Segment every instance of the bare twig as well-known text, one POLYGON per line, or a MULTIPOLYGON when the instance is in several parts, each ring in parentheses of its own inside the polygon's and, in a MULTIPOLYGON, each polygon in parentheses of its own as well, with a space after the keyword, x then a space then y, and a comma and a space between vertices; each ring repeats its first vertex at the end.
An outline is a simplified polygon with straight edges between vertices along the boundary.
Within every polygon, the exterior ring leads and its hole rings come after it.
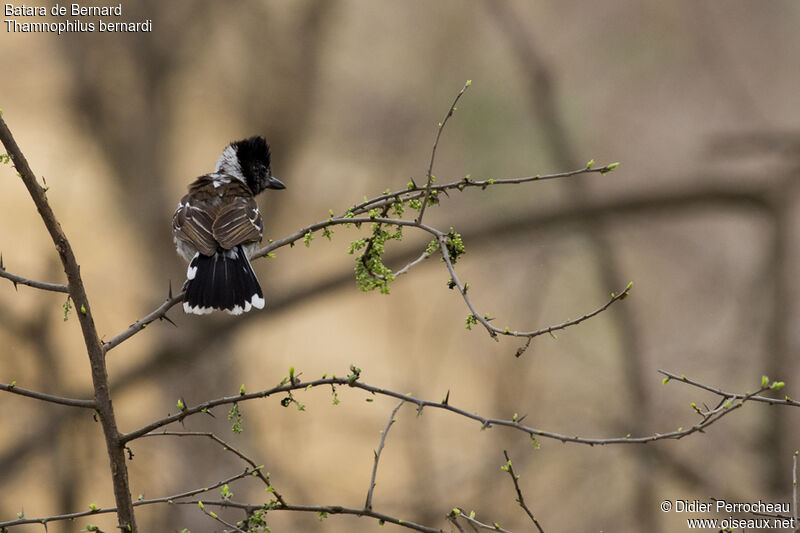
MULTIPOLYGON (((176 503, 181 503, 175 500, 195 496, 210 491, 237 480, 253 475, 253 470, 249 469, 245 469, 242 473, 237 474, 208 486, 191 490, 165 497, 152 499, 139 499, 132 503, 133 507, 165 503, 171 504, 176 503)), ((9 527, 26 524, 45 524, 58 521, 71 520, 91 515, 114 513, 118 512, 117 507, 109 507, 107 508, 98 508, 85 511, 43 517, 31 518, 20 518, 10 521, 0 522, 0 528, 5 527, 9 527)))
MULTIPOLYGON (((323 516, 341 514, 362 517, 367 517, 375 519, 380 523, 390 523, 424 533, 445 533, 440 529, 434 528, 371 510, 360 508, 351 508, 335 505, 293 505, 278 505, 266 507, 269 512, 280 511, 309 512, 323 516)), ((247 512, 253 512, 266 508, 262 505, 256 505, 226 500, 203 501, 204 506, 210 506, 241 509, 247 512)), ((183 501, 174 502, 179 505, 197 505, 199 500, 183 501)))
POLYGON ((15 288, 20 284, 47 291, 66 293, 69 293, 69 288, 65 285, 46 282, 42 282, 22 277, 11 273, 5 270, 2 259, 0 255, 0 277, 8 279, 13 283, 15 288))
POLYGON ((74 407, 88 408, 92 409, 96 408, 96 404, 95 400, 83 399, 75 399, 55 396, 18 387, 15 383, 7 384, 0 383, 0 390, 28 397, 47 402, 74 407))
POLYGON ((207 438, 219 444, 223 449, 232 453, 250 465, 252 469, 252 475, 260 479, 275 497, 278 502, 285 505, 286 503, 283 498, 274 487, 269 479, 269 476, 264 474, 261 466, 257 465, 255 461, 213 433, 207 432, 192 432, 164 431, 163 432, 149 433, 142 436, 143 437, 171 436, 182 437, 196 437, 207 438))
POLYGON ((518 480, 519 476, 514 473, 512 462, 506 450, 503 451, 506 461, 506 463, 503 468, 510 476, 513 482, 515 490, 517 494, 517 500, 516 500, 532 521, 540 533, 544 533, 544 532, 538 520, 534 516, 532 512, 525 502, 518 480))
POLYGON ((386 427, 382 433, 378 448, 374 455, 374 461, 369 488, 367 494, 365 504, 365 509, 370 510, 372 509, 372 501, 373 493, 376 483, 375 483, 380 456, 384 447, 389 430, 396 420, 395 417, 399 409, 403 406, 404 402, 400 401, 394 408, 391 413, 386 427))
POLYGON ((443 120, 439 123, 434 143, 432 148, 430 160, 426 176, 426 181, 425 192, 420 210, 416 220, 417 224, 422 221, 430 196, 431 188, 433 180, 432 172, 438 145, 442 132, 447 122, 454 112, 458 101, 464 93, 467 88, 472 84, 469 79, 456 96, 443 120))
POLYGON ((149 324, 156 320, 165 319, 167 312, 175 305, 179 303, 183 300, 184 293, 182 292, 175 296, 170 295, 161 305, 152 312, 140 319, 130 326, 126 330, 112 338, 103 345, 106 353, 145 328, 149 324))

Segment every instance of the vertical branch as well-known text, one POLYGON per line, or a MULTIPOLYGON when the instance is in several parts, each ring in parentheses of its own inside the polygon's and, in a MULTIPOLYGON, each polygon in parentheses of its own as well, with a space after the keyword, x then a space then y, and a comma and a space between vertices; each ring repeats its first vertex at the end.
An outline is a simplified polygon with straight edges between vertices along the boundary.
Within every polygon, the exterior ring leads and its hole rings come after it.
POLYGON ((464 86, 456 96, 443 120, 438 124, 438 128, 432 150, 426 177, 427 182, 426 184, 425 193, 420 210, 419 214, 416 220, 417 224, 421 222, 429 200, 433 179, 432 172, 438 145, 442 132, 448 120, 453 114, 456 109, 456 105, 458 101, 464 93, 467 88, 471 85, 471 80, 467 80, 464 86))
POLYGON ((95 396, 96 407, 103 429, 110 462, 114 492, 118 510, 119 528, 123 531, 136 533, 137 529, 135 524, 124 453, 124 449, 116 423, 110 396, 104 350, 96 330, 87 296, 80 273, 80 269, 70 244, 49 204, 44 189, 39 185, 33 172, 13 137, 1 114, 0 117, 0 140, 9 154, 39 213, 50 235, 59 256, 68 280, 69 293, 76 309, 90 363, 95 396))
POLYGON ((375 453, 373 466, 369 488, 367 494, 364 508, 368 511, 372 509, 372 500, 379 459, 385 444, 386 438, 391 427, 396 420, 395 417, 398 411, 404 403, 404 401, 400 401, 391 412, 387 425, 381 437, 378 449, 375 453))
POLYGON ((532 512, 525 502, 518 480, 519 476, 515 474, 508 452, 504 450, 504 455, 507 463, 501 468, 510 475, 517 495, 516 501, 529 517, 536 527, 539 533, 544 533, 544 531, 532 512))

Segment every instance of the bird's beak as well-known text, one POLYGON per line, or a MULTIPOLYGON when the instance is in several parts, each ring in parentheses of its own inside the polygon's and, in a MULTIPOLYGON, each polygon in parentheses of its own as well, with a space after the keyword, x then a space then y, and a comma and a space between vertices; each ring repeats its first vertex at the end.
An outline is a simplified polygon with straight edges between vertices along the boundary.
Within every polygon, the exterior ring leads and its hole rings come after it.
POLYGON ((280 190, 280 189, 284 189, 286 188, 285 184, 275 177, 274 176, 270 176, 267 182, 266 188, 267 187, 268 188, 280 190))

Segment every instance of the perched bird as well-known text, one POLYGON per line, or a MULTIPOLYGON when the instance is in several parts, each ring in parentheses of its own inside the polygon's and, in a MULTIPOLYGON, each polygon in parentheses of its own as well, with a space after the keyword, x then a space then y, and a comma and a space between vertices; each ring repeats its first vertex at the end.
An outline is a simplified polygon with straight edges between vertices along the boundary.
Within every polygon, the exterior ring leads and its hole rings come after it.
POLYGON ((271 174, 269 147, 264 138, 257 136, 230 143, 221 154, 214 172, 200 177, 189 186, 189 192, 181 199, 173 216, 173 233, 177 252, 189 262, 183 307, 186 313, 205 314, 218 308, 236 316, 254 307, 261 309, 265 304, 263 293, 250 263, 249 258, 262 238, 263 222, 254 196, 266 189, 284 189, 285 185, 271 174))

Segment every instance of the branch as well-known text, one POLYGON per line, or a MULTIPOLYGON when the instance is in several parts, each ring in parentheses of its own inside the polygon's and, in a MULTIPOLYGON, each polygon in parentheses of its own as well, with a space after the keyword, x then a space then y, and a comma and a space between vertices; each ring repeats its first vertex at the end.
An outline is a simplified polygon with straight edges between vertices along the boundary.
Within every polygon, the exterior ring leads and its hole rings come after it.
POLYGON ((20 284, 47 291, 66 293, 69 293, 69 289, 66 285, 37 281, 13 274, 7 271, 4 267, 2 255, 0 255, 0 277, 8 279, 11 281, 16 289, 18 284, 20 284))
POLYGON ((391 390, 362 383, 358 378, 351 375, 347 377, 333 377, 304 382, 297 380, 290 382, 287 377, 282 384, 263 391, 219 398, 185 409, 179 413, 165 417, 120 437, 121 442, 127 443, 166 425, 183 420, 187 417, 198 413, 202 413, 219 406, 268 397, 293 391, 333 385, 344 385, 416 405, 419 413, 426 407, 448 411, 481 423, 481 427, 485 429, 494 426, 508 427, 528 434, 534 440, 540 437, 566 442, 589 445, 632 444, 643 444, 660 440, 683 438, 694 433, 702 431, 725 416, 739 408, 754 397, 768 389, 763 387, 754 393, 729 397, 715 409, 701 414, 704 418, 701 422, 685 429, 682 427, 670 432, 637 437, 589 438, 563 434, 523 425, 520 419, 509 420, 485 417, 442 402, 425 400, 391 390))
POLYGON ((127 329, 106 342, 103 346, 106 353, 139 332, 146 328, 147 325, 157 320, 166 320, 171 322, 167 316, 167 312, 175 305, 181 302, 184 296, 183 291, 176 296, 172 296, 171 286, 170 288, 169 295, 164 303, 143 318, 138 320, 127 329))
POLYGON ((456 507, 448 515, 449 520, 462 531, 464 530, 457 524, 456 520, 459 518, 466 520, 473 528, 473 529, 478 528, 494 531, 498 531, 502 533, 511 533, 510 531, 505 529, 500 526, 496 522, 491 525, 486 524, 479 521, 475 518, 475 512, 468 513, 470 514, 465 513, 463 509, 456 507))
POLYGON ((418 215, 416 219, 416 223, 421 223, 428 203, 430 198, 431 187, 434 179, 432 173, 437 148, 443 130, 447 122, 454 112, 458 101, 464 93, 467 88, 471 85, 471 80, 468 80, 456 96, 447 113, 443 120, 439 123, 435 140, 433 145, 429 164, 426 176, 426 182, 424 198, 418 215))
POLYGON ((514 472, 511 459, 509 457, 508 452, 504 450, 504 455, 507 463, 501 468, 509 474, 513 482, 517 495, 517 500, 516 500, 532 521, 540 533, 545 533, 538 521, 534 516, 532 512, 525 503, 523 495, 518 482, 519 477, 514 472))
POLYGON ((201 437, 208 438, 219 444, 223 449, 232 453, 237 456, 251 466, 253 476, 258 477, 267 487, 273 489, 269 491, 274 494, 279 503, 286 504, 283 498, 274 488, 269 479, 269 475, 264 475, 262 466, 257 465, 256 462, 214 434, 209 432, 186 432, 164 431, 162 432, 145 434, 141 437, 171 436, 184 437, 201 437))
POLYGON ((109 392, 108 379, 103 347, 98 335, 76 257, 69 242, 48 202, 45 189, 38 184, 36 177, 13 137, 13 136, 0 113, 0 140, 10 156, 50 235, 67 277, 69 293, 76 309, 90 363, 97 412, 103 429, 112 475, 113 486, 118 512, 119 527, 124 531, 137 532, 130 491, 123 447, 119 443, 119 434, 109 392))
MULTIPOLYGON (((42 524, 46 526, 47 523, 68 520, 72 520, 86 516, 113 513, 118 513, 117 507, 109 507, 107 508, 98 508, 85 511, 35 518, 20 518, 12 521, 0 522, 0 528, 9 527, 26 524, 42 524)), ((152 499, 140 499, 132 503, 133 507, 164 503, 172 504, 181 502, 174 501, 213 490, 231 482, 253 475, 253 470, 246 469, 241 473, 233 476, 209 486, 191 490, 165 497, 152 499)))
MULTIPOLYGON (((789 396, 785 396, 784 399, 772 398, 757 395, 727 392, 720 389, 709 386, 690 379, 683 375, 679 375, 663 370, 658 370, 658 372, 665 376, 670 380, 674 380, 685 383, 725 398, 736 399, 747 399, 750 401, 766 403, 773 405, 787 405, 800 407, 800 401, 793 400, 789 396)), ((772 388, 766 388, 765 390, 769 390, 772 388)))
MULTIPOLYGON (((389 523, 425 533, 445 533, 441 530, 371 510, 351 508, 335 505, 276 505, 267 508, 268 512, 277 511, 284 511, 307 512, 323 515, 329 515, 338 514, 374 518, 380 523, 389 523)), ((265 509, 265 506, 242 503, 228 500, 216 500, 212 501, 202 501, 204 506, 210 506, 240 509, 250 513, 265 509)), ((175 504, 184 505, 197 505, 201 500, 193 500, 189 501, 176 501, 175 504)))
POLYGON ((372 499, 380 456, 384 447, 386 438, 391 427, 396 420, 395 417, 399 409, 403 406, 404 402, 400 401, 392 411, 385 429, 382 433, 378 448, 374 455, 374 463, 371 476, 370 485, 367 494, 364 508, 367 510, 372 510, 372 499))
POLYGON ((0 383, 0 390, 52 403, 76 407, 95 409, 96 405, 95 400, 74 399, 70 398, 60 397, 21 388, 16 385, 16 381, 9 384, 4 384, 0 383))
MULTIPOLYGON (((378 222, 415 227, 429 231, 433 229, 413 221, 397 219, 363 218, 353 218, 353 215, 363 214, 373 209, 383 208, 399 201, 406 202, 420 199, 425 195, 426 187, 412 187, 381 195, 354 206, 343 215, 308 225, 281 239, 273 241, 253 253, 252 260, 264 257, 280 248, 293 245, 304 238, 306 234, 316 232, 335 225, 359 224, 367 222, 378 222)), ((432 192, 445 192, 451 190, 462 191, 467 188, 479 188, 483 190, 490 186, 519 184, 563 178, 594 173, 604 174, 613 171, 619 164, 612 163, 602 167, 588 167, 566 172, 515 178, 475 180, 467 177, 446 184, 429 187, 432 192)), ((171 290, 167 300, 145 317, 136 322, 104 344, 104 351, 109 351, 141 331, 149 324, 156 320, 167 319, 166 314, 172 307, 183 300, 183 292, 173 296, 171 290)), ((409 268, 421 262, 427 257, 420 256, 394 275, 396 276, 406 273, 409 268)), ((242 317, 235 324, 243 323, 248 318, 242 317)))

